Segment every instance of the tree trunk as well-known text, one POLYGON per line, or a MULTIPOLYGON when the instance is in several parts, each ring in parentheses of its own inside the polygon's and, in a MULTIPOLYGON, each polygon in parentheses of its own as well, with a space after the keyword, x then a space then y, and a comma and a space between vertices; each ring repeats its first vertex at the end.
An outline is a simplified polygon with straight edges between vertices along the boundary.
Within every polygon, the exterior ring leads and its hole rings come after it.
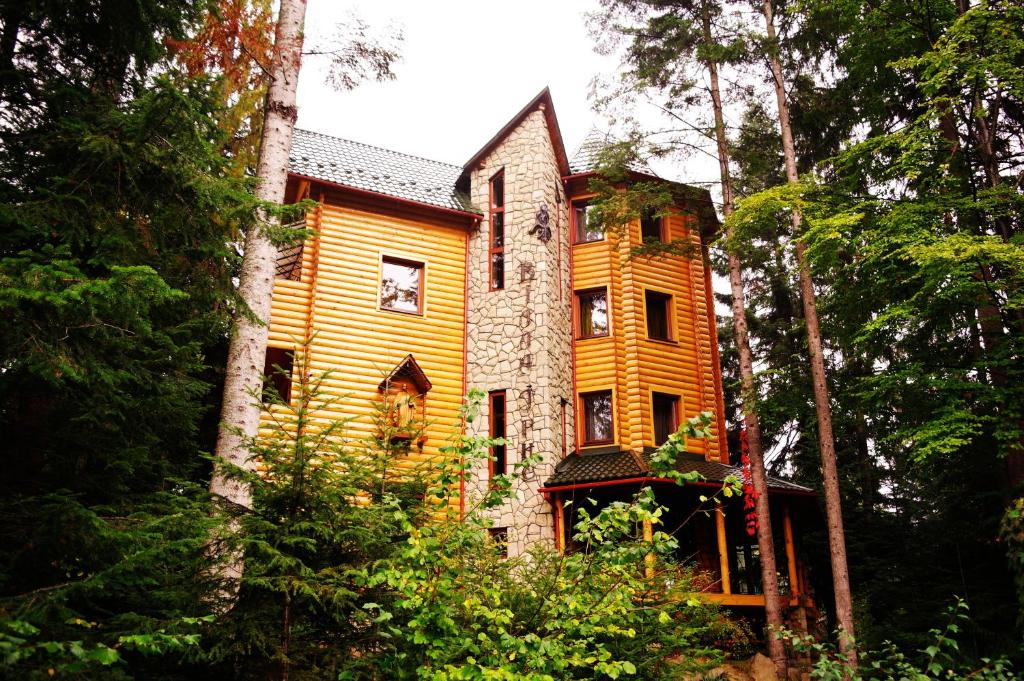
MULTIPOLYGON (((849 578, 831 411, 813 281, 806 256, 806 245, 798 239, 802 220, 800 212, 794 208, 792 216, 798 267, 816 409, 835 600, 836 614, 839 626, 839 646, 855 670, 857 662, 852 602, 849 578)), ((769 46, 767 55, 774 80, 786 173, 789 182, 796 183, 798 179, 795 150, 781 65, 777 52, 778 44, 774 24, 771 0, 764 0, 763 9, 769 46)))
POLYGON ((3 29, 0 33, 0 94, 9 98, 13 95, 8 91, 17 78, 16 68, 14 64, 14 57, 17 46, 17 40, 26 6, 22 3, 13 3, 4 9, 0 17, 3 23, 3 29))
MULTIPOLYGON (((267 228, 277 225, 278 219, 261 211, 257 225, 246 235, 238 292, 251 312, 251 317, 242 313, 236 317, 228 354, 223 403, 216 448, 216 456, 231 464, 245 468, 251 464, 245 440, 257 435, 260 413, 259 394, 261 390, 276 262, 276 249, 268 237, 267 228)), ((264 126, 257 167, 257 196, 265 202, 282 204, 285 194, 289 156, 296 117, 296 89, 300 66, 306 0, 281 0, 266 105, 264 126)), ((210 483, 210 491, 233 504, 248 508, 251 500, 248 488, 237 480, 231 480, 218 466, 210 483)))
MULTIPOLYGON (((753 485, 756 494, 757 534, 760 555, 762 587, 765 599, 768 650, 780 678, 787 679, 787 663, 783 641, 772 634, 783 627, 767 483, 760 427, 756 406, 758 393, 754 377, 753 360, 746 320, 745 299, 742 275, 742 264, 737 251, 732 243, 733 229, 729 226, 726 234, 735 340, 739 354, 744 418, 753 485)), ((730 159, 716 62, 709 60, 704 63, 708 71, 715 123, 715 130, 723 200, 723 214, 727 218, 733 213, 734 199, 729 166, 730 159)), ((705 3, 702 14, 704 40, 710 45, 713 39, 708 9, 705 3)))

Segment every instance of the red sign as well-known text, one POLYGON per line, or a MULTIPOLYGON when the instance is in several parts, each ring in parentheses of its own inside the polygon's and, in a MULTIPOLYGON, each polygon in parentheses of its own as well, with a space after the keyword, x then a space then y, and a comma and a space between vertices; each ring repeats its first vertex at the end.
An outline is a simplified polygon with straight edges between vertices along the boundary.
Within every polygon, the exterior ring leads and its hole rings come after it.
POLYGON ((746 430, 742 429, 740 433, 741 455, 742 484, 744 499, 745 525, 748 536, 755 536, 758 525, 756 507, 756 503, 759 496, 753 485, 746 430))

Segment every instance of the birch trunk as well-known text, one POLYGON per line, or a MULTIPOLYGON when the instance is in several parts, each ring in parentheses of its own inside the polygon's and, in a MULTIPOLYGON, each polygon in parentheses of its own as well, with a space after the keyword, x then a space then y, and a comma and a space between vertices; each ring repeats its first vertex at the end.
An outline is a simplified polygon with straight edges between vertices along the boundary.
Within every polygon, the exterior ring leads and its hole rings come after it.
MULTIPOLYGON (((814 287, 806 255, 806 245, 797 238, 796 251, 802 302, 807 330, 807 340, 815 401, 827 520, 836 612, 839 628, 839 646, 855 670, 857 664, 851 594, 839 487, 831 412, 814 287)), ((798 181, 795 149, 781 65, 776 51, 778 47, 771 0, 764 0, 763 11, 769 43, 768 58, 774 81, 787 180, 793 184, 798 181)), ((791 217, 794 235, 799 235, 802 219, 800 212, 794 209, 791 217)))
MULTIPOLYGON (((753 485, 756 494, 757 534, 761 564, 762 588, 764 592, 768 650, 780 678, 787 679, 787 660, 782 640, 773 635, 773 630, 781 630, 783 626, 768 493, 767 478, 764 462, 761 433, 756 407, 757 393, 753 369, 753 360, 745 314, 745 300, 741 259, 732 244, 733 228, 728 226, 726 233, 735 339, 739 354, 744 418, 753 485)), ((729 167, 730 156, 726 134, 717 63, 708 59, 705 63, 709 78, 715 125, 715 131, 723 199, 723 214, 727 218, 733 213, 734 198, 729 167)), ((705 3, 702 13, 704 40, 710 45, 713 39, 708 9, 705 3)))
MULTIPOLYGON (((260 417, 259 394, 262 384, 277 252, 267 235, 267 229, 277 225, 277 218, 261 212, 256 225, 246 236, 238 291, 253 316, 237 315, 229 348, 222 409, 215 454, 228 463, 244 468, 252 466, 244 440, 256 436, 260 417)), ((257 166, 257 196, 265 202, 283 204, 295 120, 297 116, 296 89, 300 67, 306 0, 281 0, 267 95, 263 130, 257 166)), ((218 466, 210 483, 210 492, 234 504, 247 508, 252 500, 249 489, 238 481, 229 479, 218 466)))

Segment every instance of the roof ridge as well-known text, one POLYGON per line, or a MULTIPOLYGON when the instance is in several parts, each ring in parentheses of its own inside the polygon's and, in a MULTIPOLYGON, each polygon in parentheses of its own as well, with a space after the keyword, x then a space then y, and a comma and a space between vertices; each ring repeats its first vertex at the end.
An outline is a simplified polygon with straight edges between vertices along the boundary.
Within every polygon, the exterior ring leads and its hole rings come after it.
POLYGON ((363 147, 401 156, 408 158, 444 166, 454 170, 461 171, 462 167, 458 165, 432 159, 374 145, 316 131, 296 127, 294 131, 327 138, 356 145, 363 147))

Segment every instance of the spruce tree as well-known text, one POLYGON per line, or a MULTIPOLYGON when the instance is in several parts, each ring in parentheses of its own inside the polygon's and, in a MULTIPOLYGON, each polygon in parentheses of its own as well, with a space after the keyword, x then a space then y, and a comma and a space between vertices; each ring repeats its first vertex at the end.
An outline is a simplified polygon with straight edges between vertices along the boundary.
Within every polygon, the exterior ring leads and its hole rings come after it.
POLYGON ((159 679, 166 665, 148 662, 160 654, 185 654, 196 646, 196 630, 206 613, 199 596, 208 590, 201 569, 210 521, 202 490, 207 466, 199 451, 209 445, 207 428, 233 293, 236 259, 229 244, 251 221, 255 203, 246 180, 231 177, 221 150, 225 138, 214 122, 220 110, 210 82, 182 78, 165 68, 165 42, 185 37, 201 13, 203 2, 7 3, 2 14, 5 52, 0 57, 4 123, 0 132, 0 303, 5 322, 0 332, 0 419, 4 448, 0 591, 5 641, 14 645, 13 673, 48 678, 50 671, 84 678, 123 677, 126 660, 135 659, 140 675, 159 679))

